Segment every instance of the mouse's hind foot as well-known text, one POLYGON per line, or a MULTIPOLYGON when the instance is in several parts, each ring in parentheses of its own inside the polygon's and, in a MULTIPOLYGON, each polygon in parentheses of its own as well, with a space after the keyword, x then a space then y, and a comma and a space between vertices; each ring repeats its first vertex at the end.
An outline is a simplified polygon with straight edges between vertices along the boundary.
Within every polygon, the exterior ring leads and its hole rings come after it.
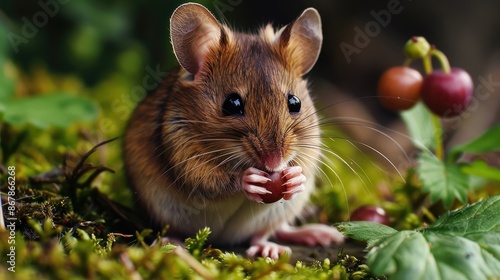
POLYGON ((328 247, 333 243, 339 243, 343 242, 344 238, 342 234, 335 228, 327 225, 321 224, 310 224, 299 227, 293 227, 287 224, 283 224, 275 233, 276 238, 281 241, 289 243, 301 244, 309 246, 315 246, 319 245, 324 247, 328 247))

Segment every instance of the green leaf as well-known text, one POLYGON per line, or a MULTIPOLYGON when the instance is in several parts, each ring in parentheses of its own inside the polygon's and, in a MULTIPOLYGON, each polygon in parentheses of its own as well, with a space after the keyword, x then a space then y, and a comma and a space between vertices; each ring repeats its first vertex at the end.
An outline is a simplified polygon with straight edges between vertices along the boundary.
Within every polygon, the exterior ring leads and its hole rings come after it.
POLYGON ((478 202, 474 204, 466 206, 458 210, 451 211, 441 217, 431 225, 426 228, 425 231, 430 231, 448 234, 453 234, 462 236, 466 236, 468 234, 474 234, 478 232, 495 232, 500 233, 500 196, 495 196, 486 200, 478 202))
POLYGON ((422 102, 418 102, 414 107, 409 110, 404 111, 400 114, 402 118, 406 125, 409 134, 415 146, 420 149, 425 150, 429 150, 433 149, 435 145, 434 136, 434 128, 432 122, 432 115, 422 102))
POLYGON ((460 153, 467 153, 478 154, 492 152, 496 151, 500 151, 500 124, 492 127, 485 132, 481 135, 467 143, 453 147, 454 148, 450 149, 449 158, 452 161, 456 160, 460 153))
POLYGON ((394 279, 435 279, 439 274, 437 270, 436 262, 431 254, 430 247, 425 238, 420 232, 406 230, 399 232, 377 242, 367 254, 367 261, 368 265, 375 275, 384 275, 389 276, 394 279))
POLYGON ((382 224, 372 222, 362 221, 356 221, 354 222, 348 222, 338 223, 335 225, 338 229, 342 233, 351 237, 357 240, 365 241, 370 244, 383 237, 393 234, 398 231, 382 224))
POLYGON ((500 181, 500 170, 497 168, 490 166, 483 161, 484 160, 477 160, 467 164, 461 164, 461 171, 466 174, 477 176, 479 176, 487 179, 492 180, 500 181))
POLYGON ((419 164, 417 171, 422 182, 422 191, 430 193, 431 203, 441 200, 444 206, 448 209, 452 204, 455 198, 464 204, 467 200, 467 191, 469 188, 469 176, 461 171, 460 167, 456 165, 442 162, 436 157, 432 153, 420 153, 419 164))
POLYGON ((15 92, 16 80, 16 70, 14 65, 11 61, 4 58, 0 55, 0 112, 4 111, 5 107, 2 103, 3 100, 7 100, 13 96, 15 92))
POLYGON ((477 242, 458 236, 453 236, 431 233, 427 233, 425 237, 431 246, 429 246, 432 256, 435 260, 438 273, 445 279, 487 279, 500 276, 500 259, 489 256, 491 253, 486 249, 481 247, 477 242))
MULTIPOLYGON (((367 263, 373 273, 377 275, 384 275, 394 279, 488 279, 500 277, 500 196, 496 196, 448 213, 440 218, 434 223, 428 227, 413 231, 403 231, 391 234, 387 234, 372 244, 367 255, 367 263)), ((366 233, 354 232, 350 237, 355 238, 360 235, 370 235, 366 233)), ((370 231, 370 227, 366 227, 362 230, 370 231)))
POLYGON ((11 99, 3 101, 4 108, 3 117, 4 121, 14 125, 21 125, 28 123, 40 128, 47 128, 50 126, 65 127, 77 121, 91 121, 95 119, 97 115, 97 108, 94 103, 84 98, 65 94, 54 94, 52 95, 42 96, 20 99, 11 99))

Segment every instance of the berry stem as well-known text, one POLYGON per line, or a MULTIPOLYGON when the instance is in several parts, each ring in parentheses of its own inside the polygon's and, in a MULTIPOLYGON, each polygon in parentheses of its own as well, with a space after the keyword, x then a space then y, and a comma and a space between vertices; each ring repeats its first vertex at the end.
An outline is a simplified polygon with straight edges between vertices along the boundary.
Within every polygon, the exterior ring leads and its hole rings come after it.
POLYGON ((433 48, 430 52, 430 55, 436 57, 438 60, 441 66, 442 71, 445 73, 449 73, 451 72, 451 68, 448 60, 445 54, 437 49, 433 48))

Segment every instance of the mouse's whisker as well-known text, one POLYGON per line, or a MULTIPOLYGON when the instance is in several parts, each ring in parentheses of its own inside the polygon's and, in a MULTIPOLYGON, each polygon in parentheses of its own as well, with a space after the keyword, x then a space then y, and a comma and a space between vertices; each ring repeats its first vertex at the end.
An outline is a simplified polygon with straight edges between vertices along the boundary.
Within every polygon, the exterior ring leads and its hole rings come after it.
MULTIPOLYGON (((211 172, 228 162, 239 157, 239 154, 237 153, 228 153, 223 156, 229 156, 215 166, 214 166, 206 172, 206 175, 202 176, 199 180, 198 184, 194 185, 197 187, 202 187, 203 179, 206 179, 209 175, 211 172)), ((196 190, 196 188, 193 188, 193 189, 189 195, 188 196, 188 200, 196 190)), ((204 164, 200 164, 196 166, 198 167, 202 165, 204 164)), ((195 169, 197 168, 193 168, 193 170, 195 169)))
POLYGON ((331 178, 321 166, 323 166, 332 173, 337 180, 340 184, 346 205, 347 209, 349 209, 349 202, 346 187, 341 177, 336 170, 332 167, 336 164, 332 162, 330 158, 323 156, 318 159, 312 157, 308 154, 304 152, 298 152, 297 156, 299 160, 298 162, 307 161, 312 164, 313 164, 315 169, 328 181, 328 185, 332 188, 335 188, 334 184, 331 179, 331 178), (319 165, 314 163, 319 162, 319 165))
POLYGON ((409 160, 409 157, 405 151, 397 141, 387 133, 382 130, 384 130, 412 141, 412 138, 406 134, 400 132, 396 130, 390 129, 379 124, 374 122, 368 121, 362 119, 350 117, 335 117, 337 118, 332 118, 321 124, 324 126, 340 125, 344 125, 359 126, 375 132, 387 138, 397 146, 400 151, 402 151, 407 160, 409 160))
MULTIPOLYGON (((324 146, 315 147, 318 149, 322 151, 323 153, 323 157, 329 161, 331 163, 333 163, 332 157, 337 159, 347 167, 362 183, 365 189, 370 193, 370 189, 365 181, 359 173, 349 162, 353 164, 359 169, 360 169, 364 176, 363 175, 364 178, 368 178, 370 185, 373 185, 369 177, 359 164, 358 164, 351 158, 347 156, 342 156, 328 148, 326 145, 322 145, 324 146), (349 161, 350 162, 347 161, 344 157, 348 159, 349 161)), ((302 146, 302 147, 306 146, 307 148, 307 145, 302 146)))
MULTIPOLYGON (((166 173, 170 171, 170 170, 188 162, 201 157, 205 157, 210 155, 212 154, 216 154, 221 152, 230 151, 235 149, 235 147, 230 147, 226 148, 223 148, 206 152, 204 153, 197 154, 188 158, 184 159, 185 160, 180 161, 174 165, 165 170, 162 170, 162 172, 166 173)), ((216 157, 212 159, 216 159, 219 157, 216 157)))
POLYGON ((328 181, 328 185, 330 185, 333 189, 334 185, 332 181, 331 180, 331 179, 321 167, 321 166, 315 163, 316 160, 318 160, 320 164, 324 164, 322 160, 321 159, 317 159, 313 157, 307 153, 303 152, 298 152, 297 155, 296 159, 293 159, 301 166, 305 166, 307 161, 310 165, 312 165, 316 172, 322 174, 324 178, 328 181))
MULTIPOLYGON (((384 161, 388 163, 391 167, 398 175, 404 182, 406 180, 405 179, 393 161, 386 156, 380 151, 374 147, 363 142, 350 139, 344 137, 336 136, 334 137, 328 137, 331 141, 335 141, 335 139, 345 141, 354 147, 361 153, 364 155, 366 154, 358 147, 362 146, 372 151, 377 155, 381 157, 384 161)), ((367 157, 370 162, 371 163, 378 169, 387 175, 389 175, 389 171, 388 173, 384 168, 377 164, 367 157)), ((404 154, 408 157, 406 153, 404 154)))
MULTIPOLYGON (((358 163, 357 161, 350 157, 345 155, 339 155, 338 153, 334 153, 326 144, 322 144, 325 146, 320 150, 326 152, 322 155, 329 160, 328 161, 333 163, 333 159, 328 156, 329 155, 336 155, 333 157, 340 159, 344 165, 348 167, 358 178, 362 183, 365 190, 371 195, 372 195, 371 190, 368 186, 374 187, 374 185, 370 177, 365 171, 358 163), (363 176, 360 175, 359 172, 355 171, 356 169, 359 170, 362 174, 363 176), (368 185, 365 180, 365 178, 368 182, 368 185), (353 165, 357 168, 355 169, 352 165, 353 165), (347 157, 347 160, 343 159, 347 157), (349 163, 347 161, 348 159, 349 163)), ((375 163, 374 165, 378 168, 378 167, 375 163)))
MULTIPOLYGON (((356 118, 344 117, 338 117, 327 120, 329 121, 321 124, 322 127, 338 125, 344 125, 359 126, 376 133, 381 135, 391 141, 402 153, 407 161, 410 162, 410 158, 404 148, 391 136, 383 130, 385 130, 403 137, 411 140, 411 138, 404 134, 397 131, 386 128, 376 123, 371 122, 356 118)), ((374 152, 384 158, 385 161, 389 162, 392 167, 401 177, 399 170, 395 166, 383 153, 376 149, 372 146, 355 140, 347 140, 345 137, 328 135, 324 132, 321 136, 322 139, 329 139, 334 138, 339 139, 343 139, 351 142, 350 144, 356 143, 363 146, 367 147, 374 152)), ((302 136, 301 135, 301 139, 304 140, 316 138, 317 136, 311 134, 302 136)), ((327 132, 330 134, 333 132, 329 131, 327 132)), ((360 150, 358 146, 354 145, 355 146, 360 150)))
MULTIPOLYGON (((200 166, 205 165, 212 161, 214 161, 220 158, 232 155, 237 155, 239 150, 238 145, 233 147, 226 148, 195 155, 188 158, 165 170, 162 170, 160 176, 166 176, 168 172, 172 170, 173 168, 186 163, 195 159, 204 157, 208 155, 215 154, 222 151, 229 151, 229 152, 213 157, 207 160, 201 162, 197 164, 185 171, 176 178, 167 188, 167 189, 173 186, 180 180, 187 176, 192 172, 199 168, 200 166)), ((184 185, 184 183, 181 184, 184 185)))
MULTIPOLYGON (((294 130, 300 131, 301 129, 296 128, 301 124, 306 121, 308 121, 309 118, 316 118, 316 111, 313 110, 313 112, 303 112, 303 116, 294 120, 294 121, 289 124, 285 130, 285 134, 287 134, 294 130)), ((314 125, 306 125, 308 126, 303 126, 306 127, 314 127, 314 125)))
POLYGON ((136 127, 134 130, 134 133, 138 133, 136 134, 147 132, 151 130, 153 125, 153 129, 157 128, 158 127, 169 127, 173 125, 180 124, 187 124, 185 125, 194 124, 198 124, 196 125, 203 124, 209 124, 211 123, 207 121, 193 120, 189 120, 184 119, 180 120, 170 121, 165 121, 149 125, 145 125, 140 127, 136 127))

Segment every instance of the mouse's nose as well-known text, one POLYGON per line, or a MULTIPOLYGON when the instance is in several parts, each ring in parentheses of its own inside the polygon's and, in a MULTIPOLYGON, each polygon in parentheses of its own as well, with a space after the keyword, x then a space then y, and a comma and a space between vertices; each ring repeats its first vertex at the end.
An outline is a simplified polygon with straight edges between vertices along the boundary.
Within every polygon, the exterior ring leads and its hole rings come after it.
POLYGON ((274 151, 270 152, 265 152, 261 155, 265 168, 269 171, 275 172, 283 170, 287 166, 286 162, 284 162, 282 153, 278 151, 274 151))

